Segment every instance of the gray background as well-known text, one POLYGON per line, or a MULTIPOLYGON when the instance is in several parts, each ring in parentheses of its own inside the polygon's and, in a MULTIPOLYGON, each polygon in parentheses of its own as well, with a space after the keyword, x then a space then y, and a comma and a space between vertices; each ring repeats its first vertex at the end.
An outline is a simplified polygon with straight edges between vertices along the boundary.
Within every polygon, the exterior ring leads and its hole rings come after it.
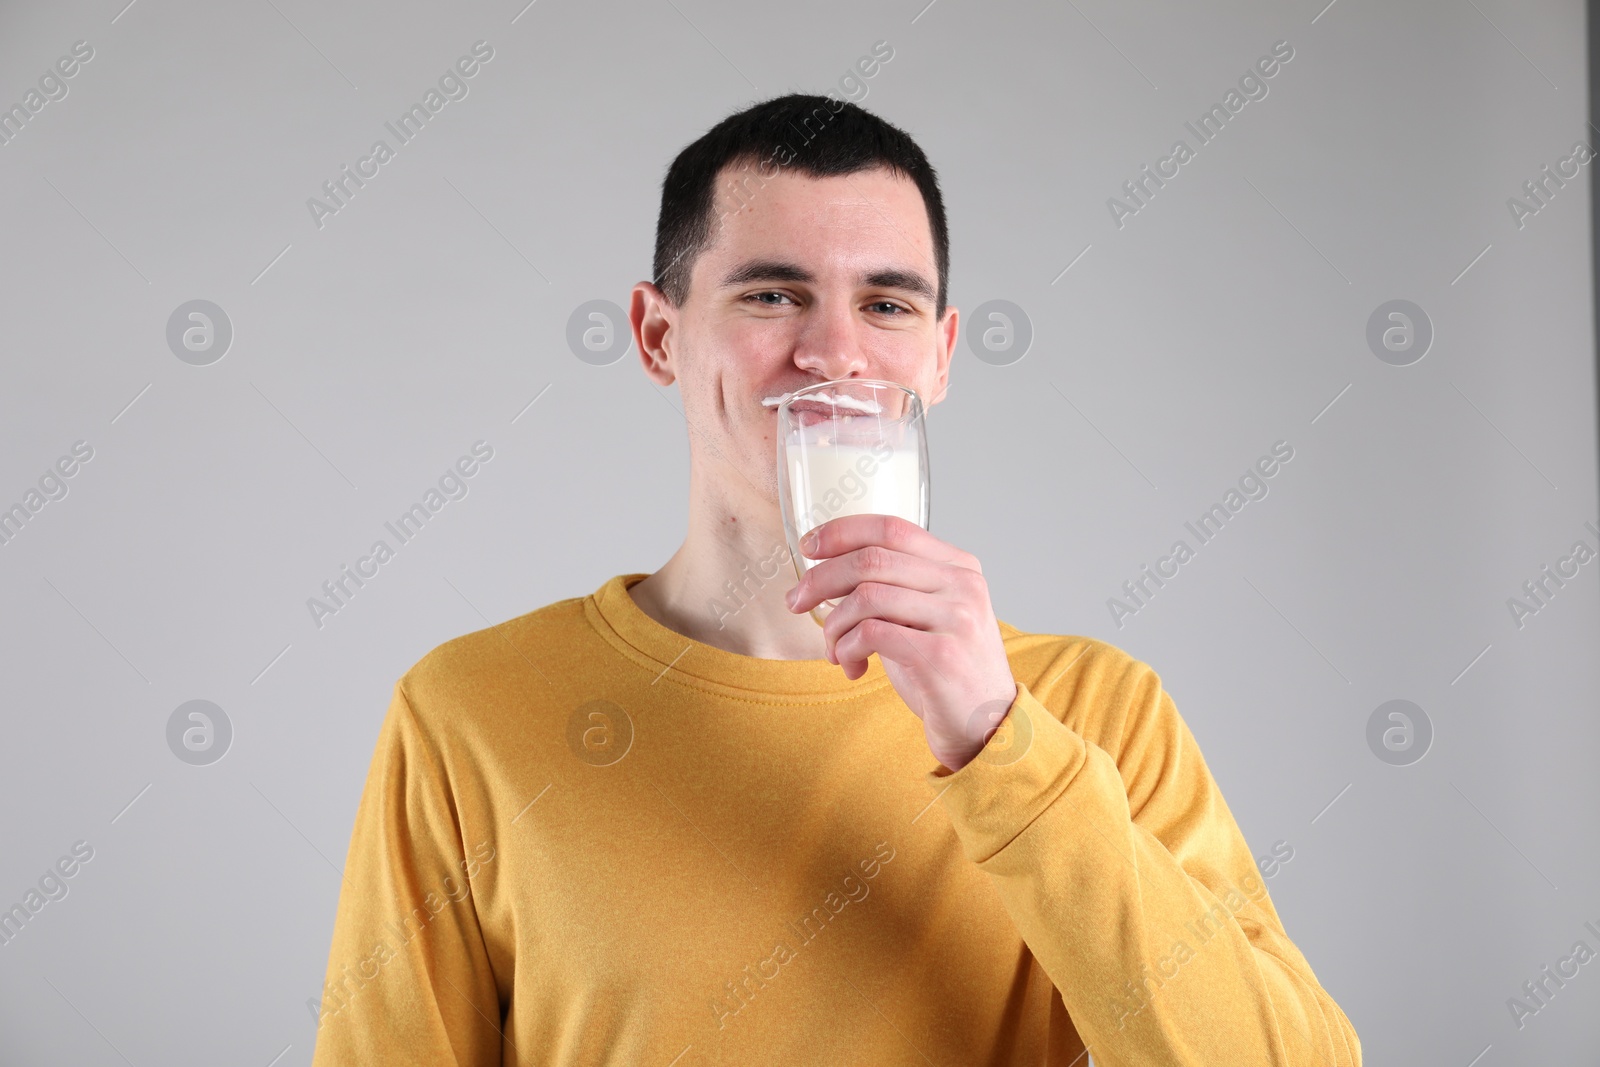
POLYGON ((999 616, 1026 630, 1094 634, 1160 670, 1258 856, 1286 841, 1295 857, 1267 883, 1291 935, 1356 1025, 1370 1063, 1537 1064, 1592 1058, 1600 1031, 1600 964, 1591 964, 1519 1032, 1504 1002, 1599 922, 1600 562, 1590 564, 1519 630, 1505 604, 1598 515, 1587 168, 1519 230, 1505 200, 1585 137, 1584 11, 1574 2, 1076 4, 599 2, 404 4, 105 2, 0 6, 0 104, 10 106, 80 38, 96 55, 0 154, 0 505, 13 503, 79 438, 95 456, 0 554, 4 742, 0 744, 0 906, 10 907, 80 838, 96 855, 0 954, 0 1057, 7 1063, 307 1063, 350 825, 393 680, 436 643, 664 562, 685 529, 688 454, 675 390, 651 386, 632 353, 604 367, 578 360, 565 342, 569 314, 648 275, 660 178, 675 152, 732 109, 791 89, 823 92, 880 38, 895 50, 860 102, 916 136, 940 172, 952 230, 952 303, 1012 300, 1032 320, 1032 349, 1008 367, 958 353, 949 398, 930 415, 934 532, 983 559, 999 616), (480 438, 496 455, 424 531, 319 630, 304 604, 480 438), (320 230, 304 204, 480 38, 496 50, 469 86, 320 230), (1106 602, 1280 438, 1296 456, 1137 616, 1114 626, 1106 602), (1281 38, 1296 52, 1255 101, 1120 230, 1105 204, 1281 38), (1437 333, 1421 362, 1391 367, 1367 348, 1368 315, 1397 297, 1421 305, 1437 333), (1402 697, 1425 709, 1436 735, 1420 763, 1387 766, 1365 741, 1372 710, 1402 697), (167 748, 168 716, 192 698, 217 702, 235 730, 225 759, 191 767, 167 748), (193 298, 220 304, 236 333, 221 361, 193 367, 168 350, 166 320, 193 298))

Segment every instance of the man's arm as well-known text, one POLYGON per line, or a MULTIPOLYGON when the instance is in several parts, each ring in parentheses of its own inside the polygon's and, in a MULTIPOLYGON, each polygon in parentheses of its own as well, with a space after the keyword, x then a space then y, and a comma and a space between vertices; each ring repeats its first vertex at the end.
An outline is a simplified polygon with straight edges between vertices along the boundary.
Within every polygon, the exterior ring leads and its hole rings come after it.
POLYGON ((973 760, 954 772, 942 767, 929 774, 968 857, 991 875, 1020 934, 1053 981, 1098 1067, 1263 1064, 1303 1067, 1361 1067, 1360 1044, 1353 1028, 1283 929, 1250 852, 1190 733, 1153 669, 1103 644, 1077 666, 1068 700, 1092 710, 1098 745, 1071 729, 1021 682, 1004 727, 973 760))
POLYGON ((863 514, 832 518, 802 538, 802 551, 816 562, 789 593, 790 611, 808 611, 823 599, 842 598, 824 622, 826 653, 851 678, 860 678, 874 653, 906 706, 922 720, 929 750, 942 766, 929 774, 968 856, 991 874, 1022 937, 1052 979, 1100 1067, 1242 1064, 1360 1067, 1359 1043, 1349 1023, 1283 930, 1241 835, 1187 728, 1151 668, 1103 642, 1069 676, 1070 698, 1042 702, 1013 674, 978 559, 898 516, 863 514), (990 712, 1007 709, 997 732, 990 712), (1058 719, 1045 703, 1066 708, 1058 719))
POLYGON ((361 1064, 416 1064, 485 1067, 501 1064, 500 1006, 496 982, 482 938, 470 879, 495 858, 495 842, 464 841, 448 780, 399 683, 380 732, 352 832, 321 1004, 313 1067, 346 1067, 361 1064))

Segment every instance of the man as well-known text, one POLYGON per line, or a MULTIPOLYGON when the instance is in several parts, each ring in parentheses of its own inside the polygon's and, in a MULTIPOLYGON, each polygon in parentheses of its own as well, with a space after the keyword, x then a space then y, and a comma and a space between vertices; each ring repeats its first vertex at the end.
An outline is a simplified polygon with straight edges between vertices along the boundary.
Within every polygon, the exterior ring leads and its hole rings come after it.
POLYGON ((935 402, 945 394, 959 313, 947 304, 948 234, 934 171, 906 133, 835 97, 785 96, 728 117, 679 155, 664 180, 653 281, 634 288, 630 317, 647 375, 680 389, 691 454, 689 531, 681 547, 656 573, 616 575, 597 589, 439 646, 400 679, 379 739, 353 834, 319 1019, 316 1067, 340 1064, 1047 1064, 1359 1067, 1358 1036, 1284 931, 1246 844, 1189 731, 1151 668, 1097 639, 1024 633, 996 619, 978 559, 906 521, 844 514, 820 526, 807 577, 794 583, 776 499, 773 397, 811 383, 861 377, 894 379, 935 402), (839 601, 821 629, 806 614, 822 599, 839 601))

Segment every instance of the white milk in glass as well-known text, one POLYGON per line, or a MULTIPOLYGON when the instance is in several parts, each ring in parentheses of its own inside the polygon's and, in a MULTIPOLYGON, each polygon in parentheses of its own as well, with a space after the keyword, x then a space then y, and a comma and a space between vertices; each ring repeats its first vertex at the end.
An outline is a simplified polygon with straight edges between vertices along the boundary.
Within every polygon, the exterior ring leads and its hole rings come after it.
MULTIPOLYGON (((857 514, 895 514, 921 526, 921 480, 917 452, 912 449, 895 449, 881 443, 877 445, 835 444, 790 450, 790 485, 797 532, 801 535, 834 517, 857 514)), ((805 559, 807 567, 818 561, 805 559)))

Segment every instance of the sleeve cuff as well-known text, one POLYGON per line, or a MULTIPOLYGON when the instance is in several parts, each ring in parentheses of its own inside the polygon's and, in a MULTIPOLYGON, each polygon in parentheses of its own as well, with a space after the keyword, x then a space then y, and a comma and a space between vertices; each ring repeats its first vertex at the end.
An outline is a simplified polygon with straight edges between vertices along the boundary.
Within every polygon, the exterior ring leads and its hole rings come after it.
POLYGON ((996 854, 1054 803, 1088 759, 1090 744, 1046 709, 1023 683, 1017 681, 1017 695, 999 728, 970 763, 953 772, 942 766, 925 774, 929 786, 936 790, 968 858, 980 863, 996 854))

